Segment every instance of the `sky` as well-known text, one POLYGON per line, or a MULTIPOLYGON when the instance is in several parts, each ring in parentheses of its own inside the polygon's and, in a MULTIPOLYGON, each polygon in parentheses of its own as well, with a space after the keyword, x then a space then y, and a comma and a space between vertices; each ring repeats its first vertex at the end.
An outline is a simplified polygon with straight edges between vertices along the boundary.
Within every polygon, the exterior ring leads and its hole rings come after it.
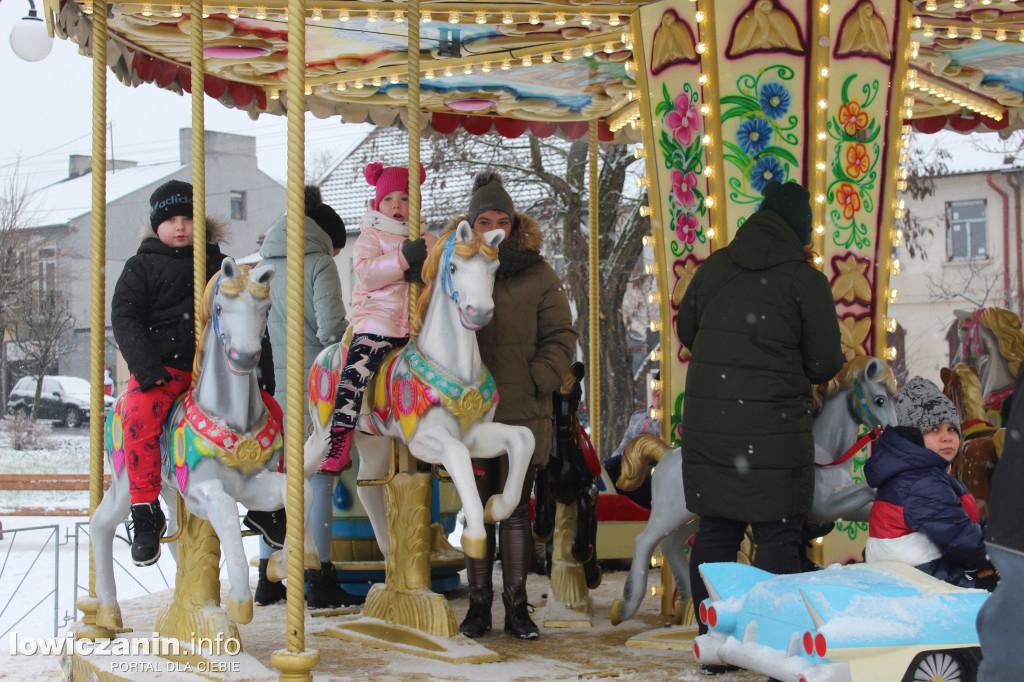
MULTIPOLYGON (((78 54, 77 46, 69 40, 55 39, 50 55, 39 62, 25 62, 12 53, 7 36, 28 9, 27 0, 3 0, 0 4, 0 91, 10 101, 0 109, 0 177, 6 177, 20 157, 19 176, 32 190, 66 178, 69 154, 91 154, 92 68, 91 60, 78 54)), ((108 124, 112 124, 112 137, 108 137, 108 159, 112 148, 116 158, 146 163, 178 161, 178 129, 191 127, 191 96, 180 96, 147 83, 133 89, 122 84, 108 71, 108 124)), ((256 136, 259 168, 283 183, 286 176, 287 120, 282 116, 264 115, 254 122, 242 111, 229 109, 207 96, 205 110, 208 130, 256 136)), ((1002 166, 1004 145, 994 133, 968 136, 946 132, 931 136, 919 135, 923 145, 939 145, 954 151, 949 170, 989 169, 1002 166)), ((338 118, 320 120, 307 113, 307 162, 323 152, 341 154, 368 130, 370 126, 341 123, 338 118)), ((1020 147, 1019 135, 1010 147, 1020 147)))
MULTIPOLYGON (((7 175, 21 156, 19 174, 33 190, 67 177, 69 154, 92 154, 92 60, 79 54, 76 43, 56 38, 49 56, 38 62, 24 62, 12 52, 9 42, 10 30, 28 10, 27 0, 1 0, 0 5, 0 90, 7 101, 0 109, 0 177, 7 175)), ((191 127, 191 95, 180 96, 147 83, 135 89, 121 84, 108 69, 108 125, 112 123, 113 149, 116 158, 148 163, 178 161, 179 129, 191 127)), ((205 108, 207 130, 256 136, 258 165, 265 172, 283 182, 286 176, 287 125, 285 116, 263 115, 253 122, 244 111, 229 109, 207 96, 205 108)), ((341 123, 337 117, 322 121, 307 113, 306 120, 307 161, 322 151, 346 150, 371 127, 341 123)), ((108 135, 108 159, 112 144, 108 135)))

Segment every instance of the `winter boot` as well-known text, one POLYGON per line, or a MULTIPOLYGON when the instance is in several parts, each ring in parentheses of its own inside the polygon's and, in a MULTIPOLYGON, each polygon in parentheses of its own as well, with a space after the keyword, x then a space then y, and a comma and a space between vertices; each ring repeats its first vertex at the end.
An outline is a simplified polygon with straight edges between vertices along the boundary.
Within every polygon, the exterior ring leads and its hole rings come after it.
POLYGON ((492 629, 491 608, 493 593, 492 589, 471 588, 470 595, 470 606, 466 616, 460 625, 459 630, 461 634, 474 639, 481 637, 492 629))
POLYGON ((351 466, 351 449, 354 430, 348 427, 331 426, 330 433, 330 444, 328 452, 318 470, 320 474, 337 476, 351 466))
POLYGON ((521 639, 536 639, 539 635, 539 628, 532 620, 529 614, 534 611, 534 607, 528 603, 525 588, 521 588, 515 592, 511 600, 507 595, 503 594, 503 601, 505 608, 505 632, 513 635, 521 639))
POLYGON ((308 608, 334 608, 359 605, 365 603, 365 597, 361 595, 352 595, 337 585, 334 566, 331 562, 321 562, 321 570, 308 570, 307 575, 307 587, 306 602, 308 608))
POLYGON ((254 600, 257 605, 264 606, 273 604, 281 601, 286 598, 286 588, 283 582, 273 582, 268 579, 267 574, 267 566, 269 559, 260 559, 258 573, 258 581, 255 593, 254 600))
POLYGON ((152 502, 132 504, 131 511, 133 526, 133 539, 131 549, 132 558, 135 565, 140 566, 146 566, 155 563, 161 555, 160 540, 167 528, 165 516, 157 501, 152 502))
POLYGON ((276 549, 283 549, 286 536, 286 516, 284 508, 273 511, 261 511, 249 510, 243 520, 245 527, 253 531, 261 533, 267 544, 276 549))

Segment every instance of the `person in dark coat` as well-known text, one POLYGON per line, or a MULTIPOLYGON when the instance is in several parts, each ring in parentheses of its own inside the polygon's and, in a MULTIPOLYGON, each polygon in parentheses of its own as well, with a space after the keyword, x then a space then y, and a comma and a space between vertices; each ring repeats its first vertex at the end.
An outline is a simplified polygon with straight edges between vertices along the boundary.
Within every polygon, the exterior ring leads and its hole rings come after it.
MULTIPOLYGON (((131 374, 125 395, 123 409, 124 446, 134 528, 132 555, 135 565, 143 566, 155 563, 161 554, 159 540, 167 526, 158 499, 161 487, 161 461, 160 440, 164 424, 176 398, 191 386, 191 371, 195 352, 193 262, 193 224, 192 185, 173 179, 157 188, 150 197, 150 217, 142 232, 143 240, 134 256, 129 258, 116 284, 111 302, 111 321, 116 342, 131 374)), ((206 249, 207 281, 219 271, 224 257, 218 243, 226 237, 222 223, 210 219, 206 249)), ((280 548, 284 535, 283 512, 250 512, 246 518, 247 525, 272 536, 280 548)), ((265 335, 260 362, 261 389, 274 393, 273 359, 269 340, 265 335)))
POLYGON ((685 497, 688 509, 701 517, 691 556, 691 587, 695 611, 708 594, 697 569, 704 562, 735 561, 747 524, 753 525, 756 567, 775 573, 792 573, 800 571, 802 518, 812 505, 814 482, 814 451, 811 410, 813 385, 831 380, 843 365, 839 326, 828 279, 806 261, 812 222, 808 190, 795 182, 767 184, 760 209, 742 224, 730 245, 711 254, 699 268, 683 295, 675 325, 680 342, 691 351, 682 419, 682 450, 685 497))
POLYGON ((1021 678, 1020 636, 1024 629, 1024 520, 1024 389, 1024 372, 1019 372, 1007 416, 1003 422, 1006 428, 1004 450, 992 476, 986 532, 986 546, 991 561, 999 572, 999 584, 978 613, 977 628, 983 657, 977 676, 978 682, 1014 682, 1021 678))
POLYGON ((958 453, 960 442, 960 421, 956 408, 934 383, 921 377, 913 377, 895 399, 899 426, 887 428, 877 440, 874 451, 864 468, 866 483, 877 490, 869 522, 869 536, 865 549, 866 561, 896 561, 909 564, 941 580, 964 587, 976 587, 977 570, 991 568, 986 556, 977 503, 965 484, 945 471, 958 453))
MULTIPOLYGON (((524 481, 521 501, 509 517, 497 524, 500 537, 506 632, 521 639, 537 639, 540 630, 530 617, 526 586, 533 550, 529 503, 535 468, 546 466, 550 453, 553 425, 552 393, 560 387, 574 353, 577 334, 573 326, 571 308, 560 278, 540 253, 543 238, 536 220, 515 211, 513 200, 505 190, 500 175, 487 170, 477 175, 466 219, 480 233, 502 228, 507 235, 499 246, 499 265, 493 290, 494 315, 490 323, 476 332, 482 360, 494 377, 500 397, 493 421, 529 427, 535 436, 535 451, 524 481)), ((460 625, 460 633, 476 639, 491 629, 492 572, 495 555, 495 524, 486 524, 488 557, 481 559, 466 558, 471 607, 460 625)), ((508 456, 474 461, 477 487, 483 502, 503 489, 508 472, 508 456)), ((448 226, 454 228, 465 218, 458 216, 448 226)))

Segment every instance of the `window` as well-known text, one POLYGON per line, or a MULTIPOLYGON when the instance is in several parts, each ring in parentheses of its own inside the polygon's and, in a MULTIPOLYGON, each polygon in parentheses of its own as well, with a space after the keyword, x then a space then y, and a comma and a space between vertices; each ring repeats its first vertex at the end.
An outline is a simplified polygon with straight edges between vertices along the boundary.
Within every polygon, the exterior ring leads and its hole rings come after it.
POLYGON ((38 282, 37 286, 39 295, 40 307, 40 311, 44 310, 44 302, 49 302, 51 306, 56 296, 56 252, 55 248, 50 247, 48 248, 40 248, 37 253, 38 261, 38 282))
POLYGON ((230 211, 231 219, 236 220, 246 220, 246 192, 235 190, 230 191, 230 211))
POLYGON ((987 241, 986 200, 963 201, 946 203, 947 225, 947 247, 948 261, 984 259, 988 258, 987 241))

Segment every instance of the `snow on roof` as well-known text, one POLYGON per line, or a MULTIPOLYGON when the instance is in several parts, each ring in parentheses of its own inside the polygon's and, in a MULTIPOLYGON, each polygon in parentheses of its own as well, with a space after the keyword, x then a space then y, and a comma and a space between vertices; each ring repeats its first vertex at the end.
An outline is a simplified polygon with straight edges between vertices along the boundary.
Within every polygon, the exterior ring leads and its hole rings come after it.
MULTIPOLYGON (((72 220, 90 212, 92 203, 92 173, 86 173, 80 176, 60 181, 33 192, 29 197, 30 204, 21 227, 38 227, 68 224, 72 220)), ((187 167, 177 162, 172 162, 107 170, 106 177, 106 199, 109 204, 142 188, 158 182, 187 167)))
POLYGON ((931 135, 915 135, 913 144, 933 155, 939 148, 950 154, 946 161, 947 171, 941 175, 958 175, 972 173, 1009 171, 1021 168, 1024 163, 1024 153, 1021 134, 1016 133, 1006 141, 994 132, 962 134, 948 131, 941 131, 931 135))

